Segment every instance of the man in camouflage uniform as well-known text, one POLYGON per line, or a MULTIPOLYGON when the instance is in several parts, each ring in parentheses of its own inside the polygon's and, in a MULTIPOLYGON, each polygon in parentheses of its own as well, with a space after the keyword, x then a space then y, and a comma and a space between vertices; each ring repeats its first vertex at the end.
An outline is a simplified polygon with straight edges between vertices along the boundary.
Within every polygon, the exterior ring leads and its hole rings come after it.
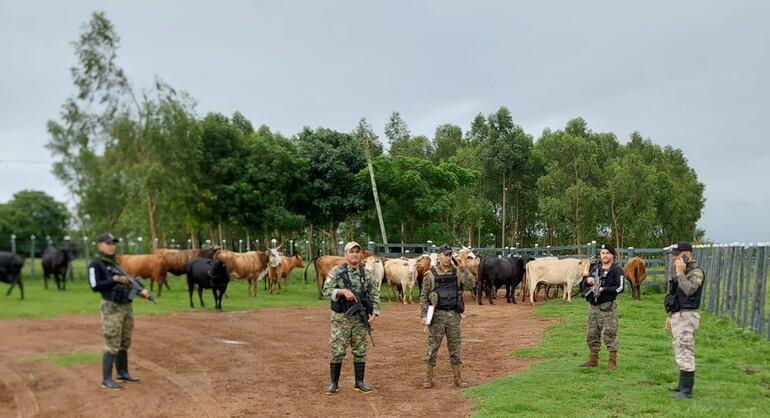
POLYGON ((590 267, 589 274, 580 284, 581 291, 589 304, 589 310, 587 328, 587 344, 590 351, 588 360, 580 365, 584 367, 597 367, 602 334, 609 353, 608 370, 615 370, 617 366, 617 352, 619 347, 618 336, 618 312, 615 300, 618 294, 624 290, 624 274, 622 268, 615 262, 616 250, 611 244, 606 243, 601 246, 600 253, 600 260, 590 267))
MULTIPOLYGON (((105 340, 102 369, 103 374, 102 387, 111 390, 118 390, 122 387, 112 379, 113 363, 117 372, 117 380, 125 382, 137 382, 141 379, 129 375, 127 351, 130 346, 133 327, 133 311, 130 296, 131 289, 130 280, 118 265, 115 259, 116 244, 117 240, 109 233, 105 233, 97 238, 97 244, 98 254, 90 263, 88 267, 89 284, 94 292, 100 292, 102 297, 101 310, 102 329, 105 340)), ((150 293, 144 288, 139 294, 146 299, 150 293)))
POLYGON ((699 326, 700 316, 697 310, 699 308, 705 275, 703 271, 692 257, 692 245, 688 242, 682 241, 671 246, 671 259, 674 264, 674 274, 669 279, 667 293, 664 304, 668 315, 666 322, 666 328, 672 332, 672 340, 674 355, 680 371, 678 386, 669 389, 677 393, 674 397, 683 398, 691 398, 694 384, 695 365, 694 346, 694 335, 699 326))
POLYGON ((447 339, 447 346, 450 356, 450 361, 453 372, 455 386, 462 387, 469 386, 461 377, 461 320, 464 310, 461 282, 471 289, 475 285, 473 276, 463 259, 456 259, 452 257, 453 251, 451 247, 445 244, 438 249, 438 264, 425 273, 420 296, 422 324, 428 326, 429 333, 427 343, 427 353, 425 359, 427 365, 426 376, 423 384, 423 388, 431 388, 433 384, 433 373, 436 362, 436 354, 445 335, 447 339), (432 318, 428 324, 428 317, 429 306, 433 307, 432 318), (457 268, 453 267, 452 263, 456 263, 457 268))
POLYGON ((354 242, 348 242, 344 248, 345 263, 337 266, 332 269, 325 280, 323 288, 323 295, 331 301, 330 373, 331 383, 326 390, 325 394, 335 394, 338 390, 338 384, 343 360, 346 354, 348 346, 350 346, 354 362, 355 383, 354 390, 367 394, 373 391, 364 383, 365 371, 365 364, 368 347, 367 330, 359 314, 347 314, 348 309, 356 302, 362 302, 367 311, 369 326, 373 323, 380 312, 380 300, 379 289, 371 271, 365 269, 361 262, 362 256, 360 244, 354 242))

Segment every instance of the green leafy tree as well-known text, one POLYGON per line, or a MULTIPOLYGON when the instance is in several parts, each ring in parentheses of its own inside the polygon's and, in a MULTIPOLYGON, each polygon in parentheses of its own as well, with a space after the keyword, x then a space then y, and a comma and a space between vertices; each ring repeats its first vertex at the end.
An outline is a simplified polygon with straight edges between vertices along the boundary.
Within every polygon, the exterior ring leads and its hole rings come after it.
POLYGON ((11 200, 4 204, 0 204, 0 249, 7 251, 11 250, 10 234, 17 235, 16 244, 17 252, 26 255, 30 253, 30 239, 33 234, 36 238, 36 253, 39 257, 46 244, 45 237, 50 237, 55 244, 61 243, 70 219, 69 213, 64 204, 56 201, 49 195, 41 191, 23 190, 14 194, 11 200))
POLYGON ((436 128, 433 142, 435 150, 434 153, 434 161, 439 162, 447 161, 450 158, 457 154, 460 147, 464 145, 462 130, 459 126, 448 124, 443 124, 436 128))

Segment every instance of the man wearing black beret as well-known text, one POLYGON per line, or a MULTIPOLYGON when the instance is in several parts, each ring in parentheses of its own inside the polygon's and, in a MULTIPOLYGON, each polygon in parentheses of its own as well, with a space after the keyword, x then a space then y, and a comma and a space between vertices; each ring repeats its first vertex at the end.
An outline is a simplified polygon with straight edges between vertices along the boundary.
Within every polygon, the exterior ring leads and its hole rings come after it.
POLYGON ((606 243, 601 246, 600 253, 600 260, 592 265, 589 270, 589 274, 580 284, 580 288, 584 296, 589 303, 589 309, 587 329, 587 342, 590 352, 588 360, 580 365, 584 367, 597 367, 602 335, 609 352, 608 370, 615 370, 617 366, 618 336, 618 319, 617 306, 615 300, 618 294, 624 290, 624 280, 622 268, 615 261, 616 251, 612 244, 606 243))

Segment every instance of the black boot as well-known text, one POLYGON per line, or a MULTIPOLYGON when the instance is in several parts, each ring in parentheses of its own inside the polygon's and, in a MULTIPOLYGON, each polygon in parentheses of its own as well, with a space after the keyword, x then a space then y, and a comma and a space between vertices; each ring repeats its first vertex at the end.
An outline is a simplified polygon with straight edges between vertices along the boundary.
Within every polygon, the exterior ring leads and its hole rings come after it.
POLYGON ((681 398, 691 398, 694 384, 694 371, 682 371, 682 380, 680 390, 676 397, 681 398))
POLYGON ((683 384, 683 376, 685 372, 686 371, 680 370, 679 377, 679 381, 678 385, 674 387, 670 387, 669 390, 673 392, 680 392, 683 384))
POLYGON ((330 363, 330 374, 331 382, 325 392, 327 394, 335 394, 338 390, 338 386, 339 378, 341 371, 342 363, 330 363))
POLYGON ((117 380, 121 382, 138 382, 142 379, 135 377, 131 376, 128 371, 128 365, 127 350, 122 350, 117 353, 116 362, 117 380))
POLYGON ((122 388, 120 385, 113 381, 112 376, 112 372, 114 360, 115 356, 105 352, 103 355, 103 362, 102 366, 103 376, 102 387, 106 389, 114 390, 118 390, 122 388))
POLYGON ((367 394, 372 392, 372 389, 365 385, 364 381, 365 373, 365 362, 354 362, 355 379, 355 383, 354 390, 367 394))

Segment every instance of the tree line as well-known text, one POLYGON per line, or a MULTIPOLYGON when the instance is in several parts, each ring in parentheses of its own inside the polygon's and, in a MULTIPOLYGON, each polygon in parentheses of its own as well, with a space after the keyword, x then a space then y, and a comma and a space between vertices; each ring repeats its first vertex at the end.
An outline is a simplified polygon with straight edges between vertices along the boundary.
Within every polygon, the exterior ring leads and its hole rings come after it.
POLYGON ((78 63, 71 69, 75 93, 66 99, 58 118, 48 122, 49 147, 56 161, 53 170, 76 200, 72 223, 77 229, 149 236, 167 245, 172 238, 200 245, 200 239, 236 237, 323 240, 331 242, 350 239, 381 241, 365 152, 369 149, 389 242, 460 242, 475 246, 517 246, 573 244, 604 238, 621 246, 658 246, 682 239, 702 239, 704 233, 695 227, 704 205, 703 188, 681 149, 656 144, 635 131, 624 144, 611 132, 593 132, 581 117, 568 121, 563 129, 545 129, 536 139, 513 121, 510 111, 505 106, 488 115, 477 114, 466 129, 453 124, 438 125, 432 137, 413 135, 399 112, 393 112, 384 128, 385 137, 381 142, 365 118, 348 132, 306 127, 293 136, 285 136, 263 125, 256 128, 241 112, 228 116, 218 113, 196 114, 194 99, 159 79, 149 88, 137 90, 118 63, 119 35, 104 14, 96 11, 73 44, 78 63))

